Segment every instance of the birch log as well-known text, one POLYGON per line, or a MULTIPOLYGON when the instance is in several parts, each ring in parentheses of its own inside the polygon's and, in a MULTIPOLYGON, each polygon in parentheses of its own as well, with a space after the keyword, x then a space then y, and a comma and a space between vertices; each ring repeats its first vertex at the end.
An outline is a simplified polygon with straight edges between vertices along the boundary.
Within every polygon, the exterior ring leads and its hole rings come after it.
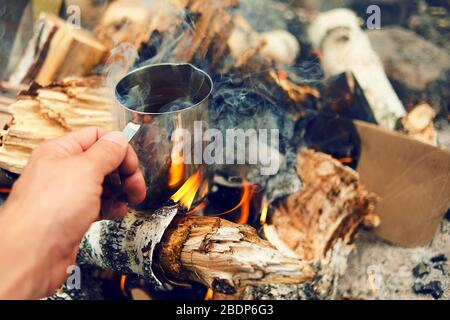
POLYGON ((382 126, 389 129, 394 129, 397 119, 405 115, 405 109, 394 90, 386 75, 381 61, 373 49, 367 36, 360 28, 358 18, 353 11, 346 9, 337 9, 319 14, 312 24, 309 30, 309 36, 313 46, 321 52, 322 62, 325 74, 328 77, 339 74, 346 71, 351 71, 361 86, 377 121, 382 126))
POLYGON ((81 242, 77 263, 94 265, 112 269, 123 274, 138 274, 159 288, 163 288, 163 283, 178 282, 199 282, 211 288, 216 292, 231 295, 244 290, 247 286, 275 284, 294 285, 311 282, 315 274, 313 268, 307 263, 283 255, 268 242, 259 238, 255 229, 246 225, 240 225, 215 217, 177 217, 175 223, 169 224, 177 212, 177 207, 167 207, 151 213, 139 212, 130 213, 123 221, 103 221, 94 223, 81 242))

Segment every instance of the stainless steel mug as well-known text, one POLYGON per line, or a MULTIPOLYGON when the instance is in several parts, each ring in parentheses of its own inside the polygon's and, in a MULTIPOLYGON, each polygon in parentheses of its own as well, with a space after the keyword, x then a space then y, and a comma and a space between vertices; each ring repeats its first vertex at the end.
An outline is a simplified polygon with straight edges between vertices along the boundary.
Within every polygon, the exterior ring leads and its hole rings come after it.
POLYGON ((175 64, 167 63, 145 66, 134 70, 128 74, 117 83, 115 90, 116 99, 120 106, 119 119, 119 127, 124 128, 129 122, 141 126, 130 142, 139 159, 140 166, 145 178, 147 189, 147 198, 139 208, 149 209, 160 206, 170 200, 183 204, 186 209, 192 208, 204 198, 208 191, 212 178, 209 168, 194 154, 195 144, 204 146, 203 132, 208 129, 208 100, 213 88, 213 82, 209 75, 203 71, 190 64, 175 64), (180 140, 180 131, 191 136, 180 140))

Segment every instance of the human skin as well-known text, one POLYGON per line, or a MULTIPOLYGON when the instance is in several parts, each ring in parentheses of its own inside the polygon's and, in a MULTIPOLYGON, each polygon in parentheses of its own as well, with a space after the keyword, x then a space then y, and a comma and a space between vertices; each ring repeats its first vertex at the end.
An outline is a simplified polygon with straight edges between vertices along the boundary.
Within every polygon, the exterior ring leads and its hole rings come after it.
POLYGON ((145 181, 138 167, 138 159, 122 132, 106 132, 93 126, 44 143, 34 150, 26 167, 14 185, 8 198, 0 212, 0 299, 37 299, 51 294, 61 285, 68 275, 67 268, 75 263, 76 254, 80 240, 91 224, 98 219, 117 219, 122 217, 128 212, 128 204, 138 204, 145 199, 145 181), (115 200, 109 197, 104 183, 105 177, 118 168, 121 177, 122 187, 128 203, 115 200))

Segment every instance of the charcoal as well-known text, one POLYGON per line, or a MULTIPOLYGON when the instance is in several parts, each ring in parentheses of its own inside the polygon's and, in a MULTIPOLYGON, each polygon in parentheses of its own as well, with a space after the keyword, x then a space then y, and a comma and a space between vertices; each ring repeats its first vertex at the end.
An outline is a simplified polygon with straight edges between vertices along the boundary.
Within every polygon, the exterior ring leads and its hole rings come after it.
POLYGON ((440 255, 437 255, 431 258, 430 261, 433 263, 440 263, 445 262, 447 261, 447 257, 443 254, 438 254, 440 255))
POLYGON ((443 274, 441 275, 446 275, 446 266, 447 258, 444 254, 440 254, 431 258, 430 260, 432 263, 432 267, 437 270, 438 270, 443 274))
POLYGON ((444 263, 441 263, 433 265, 433 268, 440 271, 443 274, 441 275, 446 275, 446 268, 444 263))
POLYGON ((430 269, 429 265, 423 262, 422 262, 418 264, 412 269, 413 276, 417 278, 421 278, 430 273, 430 269))
POLYGON ((442 297, 443 293, 443 288, 442 290, 441 282, 439 281, 433 281, 429 283, 430 288, 432 289, 432 293, 431 294, 434 299, 438 299, 442 297))
POLYGON ((427 284, 424 284, 420 282, 415 283, 412 288, 414 292, 414 293, 418 294, 427 295, 431 295, 434 299, 438 299, 442 297, 443 293, 443 290, 440 281, 432 281, 427 284))
POLYGON ((321 95, 320 104, 323 111, 331 113, 336 113, 342 117, 352 119, 360 120, 376 124, 376 120, 372 110, 364 94, 364 92, 354 75, 350 72, 346 72, 332 77, 320 85, 319 88, 321 95))
POLYGON ((293 144, 297 143, 301 146, 304 146, 330 155, 337 159, 347 158, 351 159, 351 163, 344 163, 355 170, 359 159, 361 149, 359 136, 351 120, 340 117, 338 115, 324 112, 309 112, 296 123, 294 138, 293 144))

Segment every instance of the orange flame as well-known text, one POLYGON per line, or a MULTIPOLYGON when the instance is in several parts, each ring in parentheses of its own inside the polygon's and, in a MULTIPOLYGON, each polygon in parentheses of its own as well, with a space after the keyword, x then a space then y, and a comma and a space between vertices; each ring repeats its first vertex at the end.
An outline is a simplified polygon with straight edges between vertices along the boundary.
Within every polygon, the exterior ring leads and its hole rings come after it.
POLYGON ((260 218, 260 223, 262 226, 263 233, 266 239, 268 238, 267 235, 267 230, 268 226, 267 221, 267 217, 269 206, 269 202, 264 197, 262 204, 262 206, 260 218))
POLYGON ((183 156, 179 153, 174 152, 171 156, 172 160, 172 162, 171 166, 169 170, 168 185, 171 189, 179 185, 183 179, 184 175, 184 167, 185 169, 183 156))
POLYGON ((203 198, 208 194, 209 190, 209 185, 207 181, 206 181, 204 185, 204 188, 201 195, 201 198, 203 198))
POLYGON ((283 80, 289 79, 287 78, 289 77, 287 72, 283 70, 278 70, 277 73, 278 77, 283 80))
POLYGON ((170 199, 177 203, 180 202, 185 208, 189 210, 194 200, 196 194, 201 185, 202 179, 202 175, 199 169, 198 171, 191 176, 170 199))
POLYGON ((238 221, 236 222, 239 224, 244 224, 248 222, 249 215, 250 211, 250 202, 254 192, 254 186, 250 184, 244 184, 243 189, 241 201, 241 214, 238 221))
POLYGON ((123 295, 126 296, 127 296, 126 290, 125 286, 127 277, 126 275, 122 275, 120 281, 120 289, 123 295))
POLYGON ((232 213, 241 208, 241 213, 239 219, 236 223, 243 224, 247 223, 249 217, 250 209, 250 202, 254 193, 255 187, 254 185, 247 183, 243 184, 243 189, 241 198, 238 204, 231 209, 216 215, 214 216, 221 216, 232 213))
POLYGON ((204 298, 204 300, 211 300, 213 298, 214 292, 211 288, 208 288, 207 292, 204 298))
POLYGON ((187 211, 187 215, 191 215, 202 210, 206 207, 206 202, 203 202, 201 203, 193 209, 188 212, 187 211))
POLYGON ((264 225, 266 223, 268 210, 269 206, 269 204, 267 200, 265 199, 264 198, 261 211, 260 220, 261 225, 264 225))

